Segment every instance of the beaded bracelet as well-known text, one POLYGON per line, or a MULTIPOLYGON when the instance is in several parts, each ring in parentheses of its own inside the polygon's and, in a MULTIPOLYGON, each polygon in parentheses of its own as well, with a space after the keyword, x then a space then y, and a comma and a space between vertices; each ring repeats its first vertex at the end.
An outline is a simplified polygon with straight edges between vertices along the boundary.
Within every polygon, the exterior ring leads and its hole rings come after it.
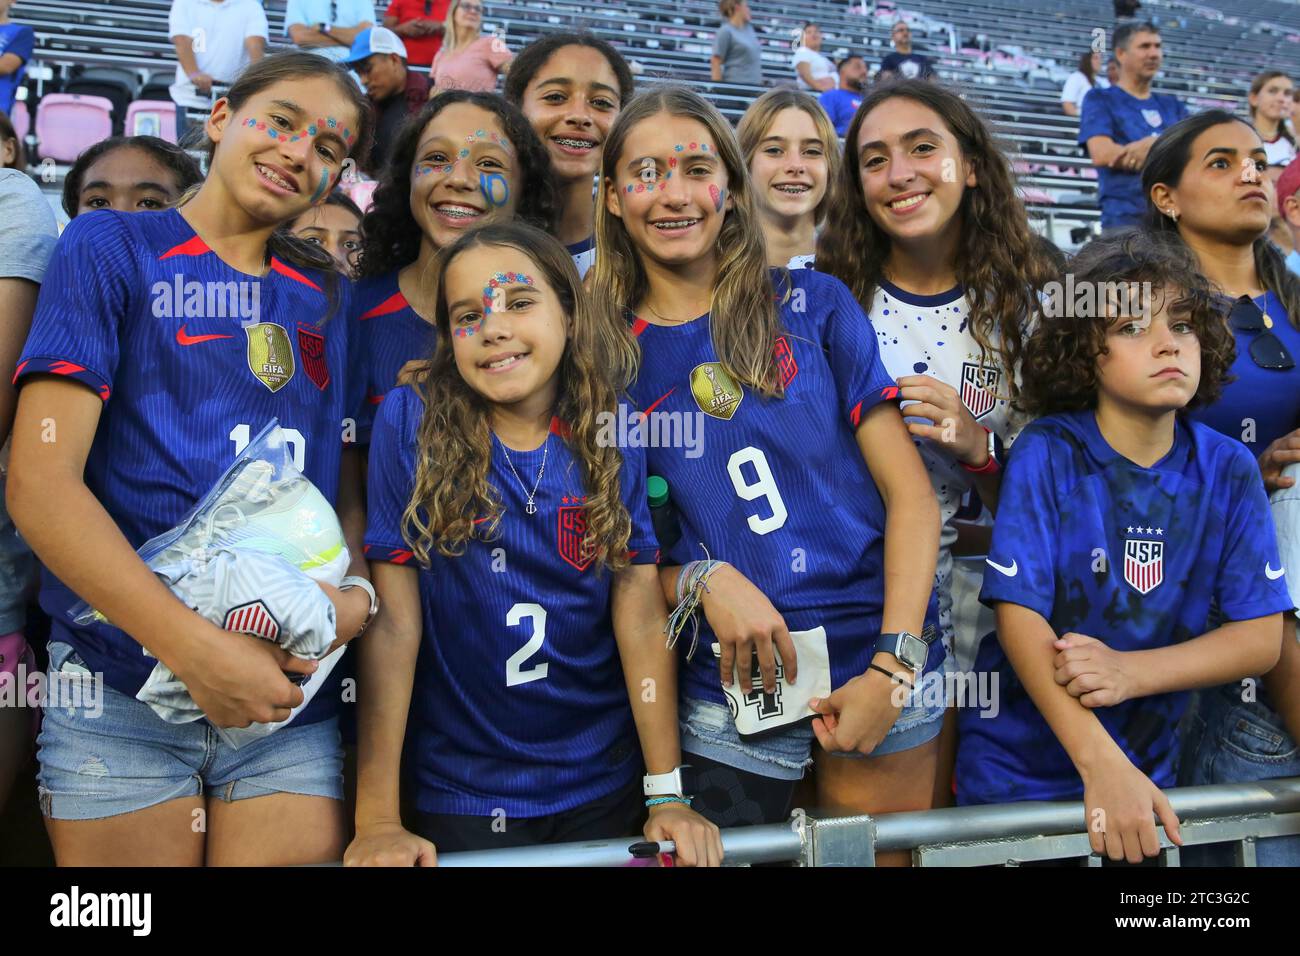
POLYGON ((654 798, 645 801, 645 806, 650 807, 670 803, 682 803, 690 807, 692 798, 680 796, 662 796, 654 798))
POLYGON ((704 592, 708 590, 707 581, 725 562, 707 559, 688 562, 679 573, 676 594, 679 602, 669 615, 666 628, 668 649, 673 649, 681 632, 689 619, 692 626, 692 640, 686 659, 692 659, 698 644, 699 624, 695 614, 704 592))

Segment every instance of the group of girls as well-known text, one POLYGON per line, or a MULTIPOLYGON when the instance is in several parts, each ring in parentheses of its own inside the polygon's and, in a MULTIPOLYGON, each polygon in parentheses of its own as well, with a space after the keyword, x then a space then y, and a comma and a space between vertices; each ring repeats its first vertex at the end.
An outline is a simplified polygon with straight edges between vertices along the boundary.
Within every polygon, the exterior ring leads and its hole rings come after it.
POLYGON ((520 51, 502 97, 458 90, 436 96, 402 131, 360 230, 356 285, 341 280, 320 218, 348 155, 364 147, 369 119, 345 73, 311 56, 285 53, 251 66, 209 117, 210 173, 182 206, 147 215, 91 211, 71 223, 56 252, 21 361, 9 498, 14 519, 45 566, 41 603, 52 617, 51 671, 108 683, 102 716, 62 708, 40 732, 41 802, 59 863, 433 863, 437 852, 620 837, 638 828, 692 866, 721 862, 720 826, 785 821, 813 764, 816 805, 834 813, 929 809, 957 800, 1080 799, 1112 822, 1091 832, 1096 851, 1135 862, 1155 851, 1155 814, 1178 836, 1161 789, 1174 783, 1174 727, 1189 709, 1184 691, 1262 676, 1276 711, 1204 693, 1200 773, 1272 776, 1300 721, 1293 639, 1282 654, 1282 612, 1290 610, 1264 496, 1300 451, 1298 287, 1265 237, 1272 185, 1253 171, 1259 136, 1228 114, 1203 114, 1171 128, 1154 148, 1143 176, 1160 241, 1100 240, 1080 266, 1090 278, 1149 282, 1157 305, 1144 317, 1114 309, 1052 321, 1038 315, 1059 271, 1030 227, 1008 163, 985 123, 954 92, 919 80, 879 86, 865 97, 841 145, 809 96, 776 90, 755 102, 736 132, 703 97, 672 87, 633 95, 631 72, 611 46, 587 36, 557 34, 520 51), (302 468, 340 512, 358 576, 369 574, 379 611, 361 586, 335 591, 339 646, 355 638, 358 763, 354 838, 343 818, 338 688, 324 688, 288 728, 234 751, 207 725, 166 725, 136 699, 143 647, 179 674, 216 726, 285 718, 303 694, 285 675, 315 669, 260 640, 219 632, 167 594, 132 549, 176 521, 213 482, 244 435, 274 417, 298 434, 302 468), (153 320, 145 291, 174 273, 261 283, 264 335, 297 352, 297 375, 259 373, 248 337, 213 320, 153 320), (699 448, 608 442, 601 421, 619 409, 703 423, 699 448), (945 698, 947 670, 975 654, 1000 679, 1001 713, 982 716, 945 698), (983 598, 998 609, 998 635, 984 635, 953 597, 954 556, 990 554, 983 598), (1215 759, 1230 721, 1268 728, 1278 750, 1253 759, 1233 738, 1234 769, 1215 759), (72 626, 65 611, 80 596, 118 625, 72 626), (1181 481, 1197 513, 1152 514, 1181 481), (650 515, 647 475, 666 481, 671 507, 650 515))

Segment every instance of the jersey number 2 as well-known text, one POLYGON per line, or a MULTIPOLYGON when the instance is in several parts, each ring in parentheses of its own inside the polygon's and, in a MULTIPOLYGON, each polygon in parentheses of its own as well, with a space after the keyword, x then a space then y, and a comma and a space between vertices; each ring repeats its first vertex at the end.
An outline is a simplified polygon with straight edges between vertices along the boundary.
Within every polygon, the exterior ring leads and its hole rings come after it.
POLYGON ((747 522, 751 530, 760 535, 767 534, 780 528, 785 524, 788 514, 765 456, 760 449, 750 446, 734 452, 728 462, 727 469, 735 490, 739 497, 750 502, 765 497, 772 514, 768 517, 748 515, 747 522), (742 470, 744 464, 751 464, 758 479, 754 482, 748 482, 742 470))
POLYGON ((546 678, 549 667, 548 663, 537 664, 525 670, 521 666, 543 646, 546 632, 546 611, 541 605, 533 603, 517 603, 507 613, 507 625, 512 626, 518 625, 526 619, 531 619, 533 623, 533 633, 529 640, 506 661, 506 686, 510 687, 546 678))

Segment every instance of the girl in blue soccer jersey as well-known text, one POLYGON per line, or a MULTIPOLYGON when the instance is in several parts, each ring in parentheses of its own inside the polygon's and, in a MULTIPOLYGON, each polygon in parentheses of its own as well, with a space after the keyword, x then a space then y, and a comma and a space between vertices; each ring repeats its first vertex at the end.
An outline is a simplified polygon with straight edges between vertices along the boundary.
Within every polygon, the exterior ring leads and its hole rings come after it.
MULTIPOLYGON (((1279 202, 1267 170, 1267 148, 1251 125, 1224 111, 1207 111, 1176 124, 1153 145, 1142 175, 1151 229, 1184 244, 1195 256, 1201 272, 1223 296, 1224 316, 1237 345, 1233 379, 1218 401, 1197 411, 1200 421, 1242 444, 1256 457, 1266 491, 1274 493, 1294 485, 1282 470, 1300 459, 1300 283, 1268 236, 1269 222, 1275 207, 1285 213, 1286 196, 1279 202)), ((1181 771, 1183 784, 1200 784, 1254 780, 1300 774, 1300 645, 1288 638, 1277 666, 1259 679, 1204 691, 1189 734, 1181 771)), ((1300 866, 1300 836, 1259 840, 1256 857, 1260 865, 1300 866)), ((1189 853, 1189 862, 1227 862, 1225 848, 1213 847, 1189 853)), ((1300 569, 1287 568, 1293 585, 1300 569)))
MULTIPOLYGON (((987 550, 988 528, 969 523, 984 509, 996 510, 1002 454, 1025 422, 1012 413, 1016 367, 1027 320, 1037 309, 1036 295, 1055 274, 1029 226, 1008 162, 985 123, 956 92, 919 79, 875 88, 865 97, 846 134, 847 154, 839 169, 826 225, 819 238, 817 268, 844 281, 871 319, 883 363, 898 383, 909 425, 937 496, 943 525, 935 585, 943 640, 954 656, 969 663, 980 634, 955 632, 952 601, 953 551, 982 554, 987 550)), ((953 713, 944 733, 938 798, 951 799, 950 776, 955 744, 953 713)))
MULTIPOLYGON (((51 674, 85 688, 84 706, 48 709, 40 740, 41 801, 58 863, 73 865, 293 864, 339 859, 344 846, 336 686, 325 685, 289 727, 235 750, 213 728, 286 720, 305 695, 285 674, 310 675, 317 665, 291 657, 272 643, 217 628, 179 602, 133 549, 177 523, 211 487, 241 447, 273 418, 285 429, 296 463, 346 521, 359 500, 358 470, 343 467, 342 424, 359 400, 347 381, 352 339, 346 321, 349 288, 340 285, 326 253, 275 231, 327 195, 340 176, 346 157, 369 137, 369 111, 347 73, 308 54, 291 53, 262 60, 245 71, 207 119, 210 175, 182 207, 160 212, 92 211, 72 220, 56 249, 15 379, 21 387, 7 495, 14 520, 46 568, 40 603, 52 617, 51 674), (182 679, 208 720, 168 724, 134 696, 155 666, 146 649, 182 679), (251 314, 211 314, 171 300, 170 289, 192 283, 239 291, 238 302, 257 305, 251 314), (116 624, 74 625, 68 612, 82 598, 116 624)), ((338 645, 358 634, 372 607, 363 587, 328 591, 336 607, 338 645)), ((354 572, 365 573, 359 542, 353 553, 354 572)))
POLYGON ((603 161, 596 263, 589 277, 595 302, 631 324, 632 336, 610 344, 611 364, 633 383, 630 394, 660 438, 647 450, 650 472, 666 478, 683 530, 661 573, 666 593, 684 616, 698 600, 704 611, 697 638, 682 637, 681 650, 693 650, 683 676, 683 745, 696 772, 693 788, 704 812, 721 825, 783 820, 817 737, 825 751, 871 756, 844 763, 842 789, 819 793, 821 804, 872 812, 930 806, 942 701, 903 708, 907 685, 942 661, 942 645, 927 632, 939 517, 920 462, 895 404, 898 389, 880 364, 871 325, 842 283, 807 269, 769 273, 753 192, 735 136, 717 110, 691 91, 670 89, 641 95, 612 128, 603 161), (683 449, 669 426, 689 419, 700 423, 702 443, 683 449))
POLYGON ((492 93, 450 91, 437 95, 403 126, 362 227, 363 236, 355 308, 362 325, 368 358, 367 405, 378 405, 408 363, 426 359, 434 340, 432 324, 437 293, 430 281, 437 269, 435 257, 473 227, 518 219, 549 230, 555 217, 556 197, 546 151, 519 110, 492 93))
POLYGON ((1191 690, 1262 672, 1279 659, 1282 613, 1290 607, 1258 470, 1247 450, 1184 413, 1213 403, 1227 379, 1234 344, 1187 252, 1162 239, 1133 232, 1091 243, 1072 263, 1075 288, 1099 290, 1076 300, 1069 315, 1043 320, 1024 347, 1022 403, 1038 419, 1021 432, 1004 481, 980 599, 997 610, 997 639, 982 642, 976 667, 997 677, 1000 705, 995 715, 962 710, 956 778, 960 803, 1083 799, 1092 851, 1134 863, 1159 852, 1155 818, 1175 843, 1181 843, 1177 820, 1162 789, 1175 783, 1178 726, 1191 690), (1211 626, 1212 604, 1225 623, 1211 626))
POLYGON ((680 781, 674 659, 663 643, 666 610, 656 574, 657 549, 649 517, 642 453, 633 447, 621 452, 605 434, 605 420, 615 416, 615 392, 596 350, 595 321, 571 258, 559 241, 524 223, 475 229, 455 243, 440 262, 436 316, 438 344, 430 367, 384 400, 370 450, 367 552, 384 609, 360 659, 360 771, 356 838, 346 856, 347 864, 433 865, 436 852, 624 837, 643 827, 649 840, 673 839, 682 863, 716 866, 722 853, 717 828, 692 811, 680 781), (406 767, 418 816, 410 833, 400 821, 398 798, 404 739, 406 767))

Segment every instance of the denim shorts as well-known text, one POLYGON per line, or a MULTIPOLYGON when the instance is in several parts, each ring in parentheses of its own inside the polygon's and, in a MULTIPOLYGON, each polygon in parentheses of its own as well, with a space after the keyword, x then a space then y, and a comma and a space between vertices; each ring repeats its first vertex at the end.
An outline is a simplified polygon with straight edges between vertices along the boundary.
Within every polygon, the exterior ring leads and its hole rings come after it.
POLYGON ((51 697, 58 682, 60 699, 47 705, 39 738, 39 793, 43 814, 54 819, 89 820, 136 812, 174 799, 211 793, 227 803, 282 792, 342 800, 342 753, 336 717, 299 727, 290 725, 237 750, 228 746, 206 720, 176 725, 163 721, 146 704, 96 681, 72 647, 62 642, 49 643, 51 697), (82 692, 68 690, 78 684, 82 692))
MULTIPOLYGON (((1300 776, 1300 750, 1284 728, 1281 717, 1262 701, 1242 702, 1240 684, 1201 690, 1199 704, 1182 725, 1186 735, 1179 783, 1188 786, 1256 781, 1280 777, 1300 776)), ((1258 866, 1300 866, 1300 835, 1259 839, 1255 845, 1258 866)), ((1187 865, 1232 866, 1232 845, 1220 844, 1190 847, 1183 853, 1187 865)))
MULTIPOLYGON (((810 721, 803 721, 784 730, 757 739, 745 740, 738 735, 728 705, 689 698, 682 703, 681 747, 684 752, 704 756, 731 767, 768 777, 787 780, 801 780, 805 770, 813 761, 812 748, 816 740, 810 721)), ((882 756, 916 748, 936 738, 941 730, 945 708, 928 699, 916 704, 906 704, 885 738, 868 756, 882 756)), ((836 754, 849 760, 866 756, 855 752, 836 754)))

